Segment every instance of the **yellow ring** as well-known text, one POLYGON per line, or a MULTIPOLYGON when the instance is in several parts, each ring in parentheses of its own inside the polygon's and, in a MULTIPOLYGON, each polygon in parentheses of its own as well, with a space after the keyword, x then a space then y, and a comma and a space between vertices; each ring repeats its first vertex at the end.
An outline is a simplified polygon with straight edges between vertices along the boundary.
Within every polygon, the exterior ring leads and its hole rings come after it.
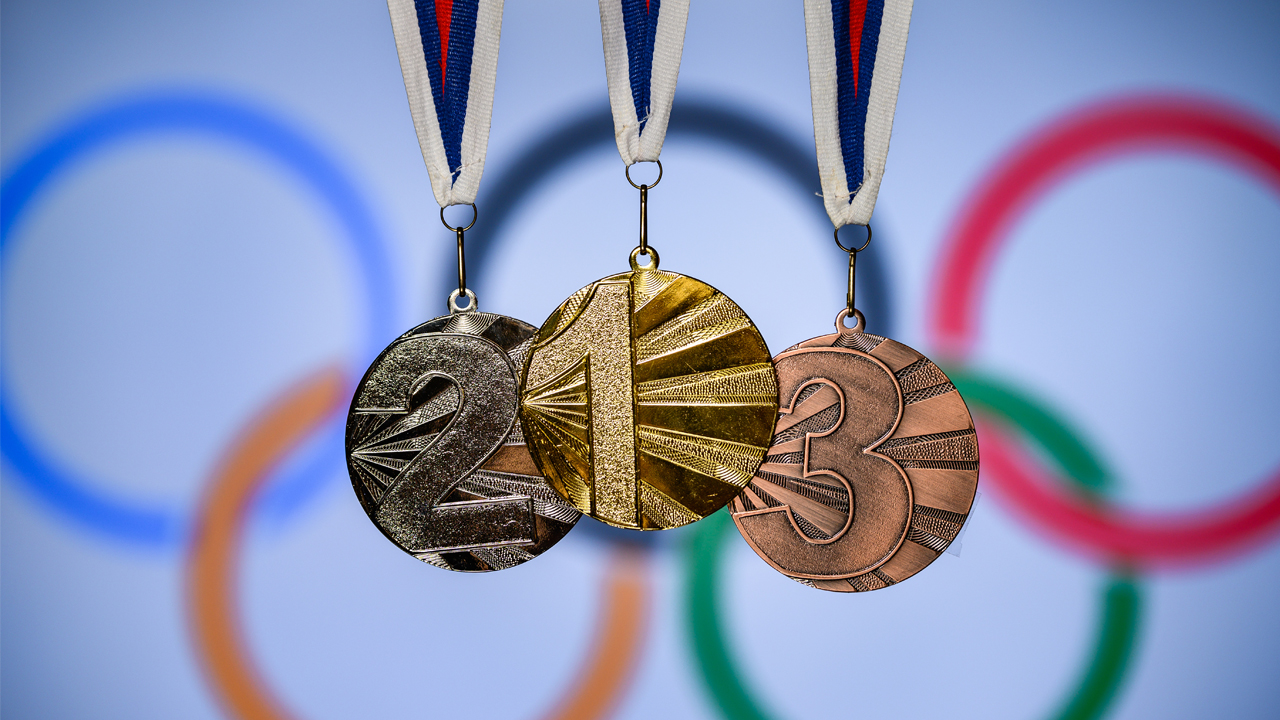
MULTIPOLYGON (((269 405, 231 446, 218 466, 201 505, 187 564, 187 604, 195 648, 213 689, 228 712, 242 720, 295 720, 262 679, 243 641, 237 598, 237 577, 242 533, 254 498, 275 465, 315 427, 346 404, 350 392, 341 369, 330 368, 309 377, 269 405)), ((570 686, 546 720, 594 720, 610 712, 631 681, 642 639, 649 601, 649 575, 642 551, 620 545, 609 562, 603 593, 605 597, 594 643, 575 684, 570 686)))

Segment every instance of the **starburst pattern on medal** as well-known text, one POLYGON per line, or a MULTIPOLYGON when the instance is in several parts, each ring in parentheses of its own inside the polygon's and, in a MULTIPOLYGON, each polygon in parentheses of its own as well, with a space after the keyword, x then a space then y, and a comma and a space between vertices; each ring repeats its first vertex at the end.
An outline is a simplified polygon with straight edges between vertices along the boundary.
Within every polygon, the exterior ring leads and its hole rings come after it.
POLYGON ((828 540, 845 527, 850 509, 850 493, 848 487, 833 475, 819 474, 804 475, 805 437, 809 434, 822 434, 832 429, 840 419, 840 396, 829 384, 815 383, 801 391, 789 412, 781 414, 773 445, 769 449, 763 463, 744 491, 730 506, 733 513, 770 507, 789 506, 802 532, 811 539, 828 540))
MULTIPOLYGON (((656 517, 663 526, 671 526, 671 519, 683 519, 679 525, 702 517, 719 506, 678 491, 714 480, 713 488, 722 487, 731 495, 747 484, 765 452, 762 442, 731 431, 732 416, 750 407, 776 407, 778 385, 770 362, 737 364, 733 351, 727 351, 740 333, 756 331, 744 312, 725 295, 689 278, 679 277, 662 288, 665 294, 692 298, 692 305, 669 304, 678 311, 635 338, 636 360, 637 446, 640 454, 641 476, 676 480, 663 487, 641 482, 641 513, 656 517), (688 515, 673 518, 670 504, 658 501, 659 496, 688 515), (648 376, 650 366, 660 370, 657 377, 648 376), (685 498, 684 505, 671 498, 675 495, 685 498), (716 362, 717 353, 726 358, 716 362), (648 495, 649 488, 659 493, 648 495)), ((647 303, 651 306, 665 301, 661 292, 647 303)))
MULTIPOLYGON (((643 271, 630 274, 634 417, 637 457, 637 528, 676 527, 706 516, 735 496, 749 480, 764 455, 771 429, 768 415, 749 409, 777 407, 777 382, 767 350, 749 319, 730 299, 702 282, 664 271, 643 271)), ((590 388, 591 348, 580 361, 524 391, 522 405, 526 432, 538 450, 543 469, 575 506, 587 512, 592 509, 593 448, 590 388)), ((591 294, 580 290, 555 313, 541 333, 545 339, 566 330, 574 315, 582 311, 591 294)), ((600 282, 614 282, 628 275, 621 275, 600 282)))
POLYGON ((685 312, 662 323, 657 327, 636 338, 635 347, 636 363, 641 364, 657 356, 686 351, 699 345, 712 342, 753 326, 750 321, 737 305, 726 296, 717 292, 707 299, 685 312))
POLYGON ((443 378, 437 378, 427 383, 416 395, 421 403, 406 414, 390 414, 368 413, 356 416, 356 425, 351 432, 354 442, 349 452, 350 465, 356 472, 368 496, 361 498, 367 508, 376 507, 385 491, 389 488, 404 467, 420 452, 431 444, 437 436, 451 421, 459 406, 461 396, 455 384, 443 378))

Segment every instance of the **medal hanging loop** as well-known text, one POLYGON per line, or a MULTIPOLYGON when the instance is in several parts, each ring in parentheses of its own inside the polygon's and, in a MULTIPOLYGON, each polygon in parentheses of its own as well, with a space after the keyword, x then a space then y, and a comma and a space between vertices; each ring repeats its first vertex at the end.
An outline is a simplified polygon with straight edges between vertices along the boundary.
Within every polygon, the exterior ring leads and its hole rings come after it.
POLYGON ((647 205, 648 185, 641 185, 639 189, 640 191, 640 225, 639 246, 640 254, 648 254, 647 214, 647 205))
POLYGON ((465 286, 464 232, 475 224, 477 213, 466 227, 456 228, 444 220, 444 209, 453 205, 470 205, 476 213, 474 202, 484 167, 491 119, 504 0, 388 0, 399 59, 417 136, 430 178, 434 196, 441 208, 441 221, 456 234, 460 284, 447 303, 452 314, 476 309, 475 294, 465 286), (466 307, 458 307, 456 301, 464 295, 471 301, 466 307))
POLYGON ((458 270, 458 289, 450 294, 448 305, 451 314, 475 311, 478 307, 478 301, 474 293, 467 288, 464 243, 465 232, 474 226, 478 218, 478 211, 474 203, 469 203, 474 213, 470 223, 465 226, 451 226, 444 217, 445 208, 441 207, 440 216, 443 226, 456 233, 458 270), (469 301, 466 306, 459 306, 456 301, 464 295, 469 301))
POLYGON ((648 245, 648 226, 647 217, 648 191, 660 183, 663 172, 661 162, 655 160, 658 167, 658 178, 651 184, 636 184, 629 176, 630 165, 626 169, 626 178, 631 185, 640 191, 640 206, 639 245, 633 251, 630 258, 630 262, 634 270, 644 269, 648 270, 657 269, 659 261, 658 253, 648 245), (647 265, 638 265, 638 255, 644 255, 652 258, 647 265))
POLYGON ((617 147, 626 167, 628 183, 640 191, 640 243, 629 257, 633 270, 657 269, 659 255, 649 246, 647 217, 648 190, 659 185, 663 171, 659 157, 667 129, 682 53, 689 0, 599 0, 607 79, 617 147), (630 167, 637 162, 655 162, 658 166, 658 178, 651 184, 638 184, 630 178, 630 167), (638 265, 637 258, 640 254, 652 258, 647 265, 638 265))
MULTIPOLYGON (((870 225, 866 225, 867 235, 865 242, 859 247, 845 247, 840 240, 838 227, 833 233, 835 244, 849 255, 847 303, 847 315, 852 315, 856 313, 855 304, 856 262, 857 254, 866 249, 870 245, 872 238, 872 231, 870 225)), ((842 317, 838 322, 844 321, 842 317)))

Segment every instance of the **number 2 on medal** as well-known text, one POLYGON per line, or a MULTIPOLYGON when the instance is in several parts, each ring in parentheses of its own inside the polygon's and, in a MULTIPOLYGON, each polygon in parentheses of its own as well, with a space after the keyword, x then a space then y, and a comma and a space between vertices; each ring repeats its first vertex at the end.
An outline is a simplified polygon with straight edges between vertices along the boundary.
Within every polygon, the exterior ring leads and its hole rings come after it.
POLYGON ((380 411, 411 412, 410 395, 433 378, 444 378, 455 384, 459 392, 459 406, 445 428, 403 468, 382 497, 375 512, 376 523, 398 543, 411 552, 443 551, 534 542, 534 516, 530 497, 518 497, 445 503, 443 499, 503 445, 515 420, 517 396, 514 373, 509 360, 496 345, 482 338, 465 335, 411 337, 394 346, 380 361, 380 369, 390 380, 377 391, 382 398, 380 411))

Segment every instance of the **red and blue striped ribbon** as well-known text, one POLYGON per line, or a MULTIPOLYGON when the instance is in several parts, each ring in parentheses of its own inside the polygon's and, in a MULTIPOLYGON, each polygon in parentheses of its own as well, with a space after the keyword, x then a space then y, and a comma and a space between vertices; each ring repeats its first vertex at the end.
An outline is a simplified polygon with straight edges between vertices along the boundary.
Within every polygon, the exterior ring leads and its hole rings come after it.
POLYGON ((656 31, 661 8, 661 0, 621 0, 628 57, 628 73, 635 112, 642 132, 649 113, 653 54, 656 31))
POLYGON ((827 210, 836 226, 869 222, 884 169, 912 7, 912 0, 805 0, 816 143, 827 210))
POLYGON ((478 0, 416 0, 415 7, 423 49, 431 82, 436 117, 440 130, 450 170, 455 177, 461 168, 461 148, 463 127, 466 117, 478 0))
POLYGON ((601 21, 611 102, 619 151, 627 165, 640 161, 657 161, 665 134, 679 69, 689 0, 600 0, 601 21))
POLYGON ((473 203, 483 166, 490 123, 500 35, 503 0, 387 0, 415 126, 437 200, 442 206, 473 203))
POLYGON ((842 153, 849 189, 861 187, 864 168, 864 139, 869 96, 874 72, 884 0, 851 0, 846 2, 832 2, 831 7, 834 36, 834 47, 837 59, 838 115, 842 153))

